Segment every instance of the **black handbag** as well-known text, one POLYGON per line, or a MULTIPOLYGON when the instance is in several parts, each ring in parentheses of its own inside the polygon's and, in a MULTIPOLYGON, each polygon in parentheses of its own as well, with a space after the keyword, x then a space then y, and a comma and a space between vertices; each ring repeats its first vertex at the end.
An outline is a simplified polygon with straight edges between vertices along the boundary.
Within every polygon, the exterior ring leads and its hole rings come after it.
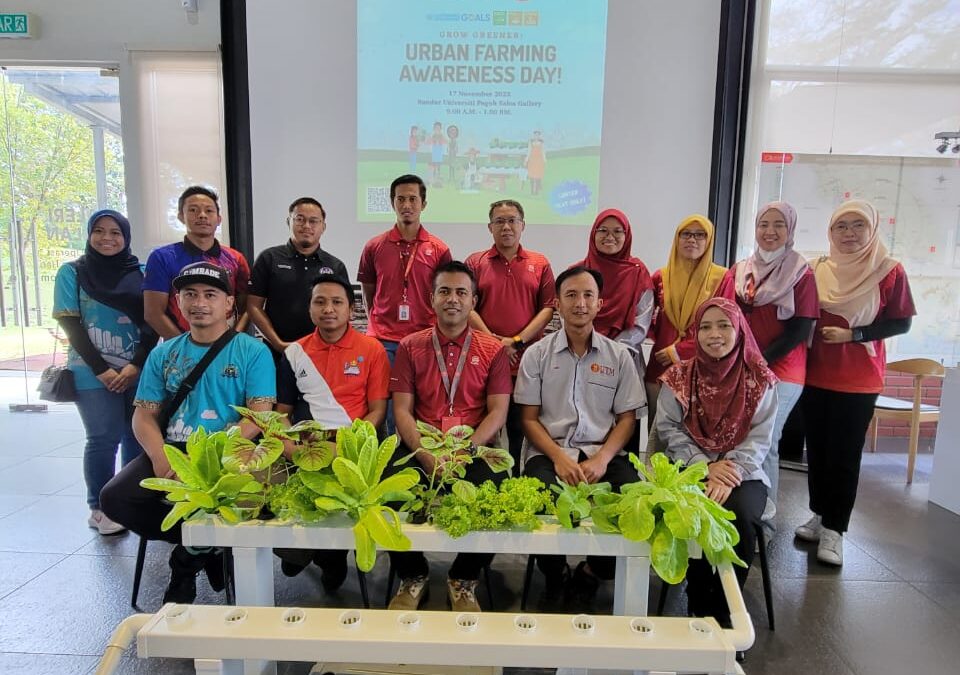
POLYGON ((76 390, 73 373, 66 365, 56 365, 57 348, 59 344, 59 327, 54 335, 55 344, 53 354, 53 363, 42 372, 37 390, 41 400, 53 402, 76 402, 76 390))

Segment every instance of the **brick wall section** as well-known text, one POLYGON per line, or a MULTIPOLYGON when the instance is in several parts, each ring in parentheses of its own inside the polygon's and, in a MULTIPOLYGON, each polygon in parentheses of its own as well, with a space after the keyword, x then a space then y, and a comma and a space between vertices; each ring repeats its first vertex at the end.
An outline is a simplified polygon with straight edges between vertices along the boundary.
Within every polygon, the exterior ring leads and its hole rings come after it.
MULTIPOLYGON (((882 395, 908 400, 912 400, 913 394, 913 376, 888 372, 885 377, 885 388, 882 395)), ((940 406, 942 381, 938 378, 927 378, 922 381, 922 403, 940 406)), ((909 437, 909 421, 882 420, 879 429, 879 437, 909 437)), ((937 423, 922 423, 920 427, 920 438, 935 438, 937 423)))

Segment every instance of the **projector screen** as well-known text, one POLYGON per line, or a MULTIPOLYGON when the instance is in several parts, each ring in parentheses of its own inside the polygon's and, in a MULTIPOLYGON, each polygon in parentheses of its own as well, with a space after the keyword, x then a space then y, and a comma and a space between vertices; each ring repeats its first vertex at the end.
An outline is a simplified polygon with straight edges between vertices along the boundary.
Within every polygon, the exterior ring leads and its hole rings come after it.
POLYGON ((448 0, 410 5, 389 0, 358 1, 358 159, 358 221, 392 222, 389 183, 402 172, 421 175, 430 185, 430 219, 447 222, 486 223, 486 207, 493 197, 517 199, 523 203, 528 221, 542 224, 579 223, 596 211, 599 183, 607 13, 607 0, 583 0, 573 3, 528 0, 516 11, 490 10, 490 2, 448 0), (381 102, 390 101, 386 118, 381 102))
POLYGON ((557 272, 585 255, 590 224, 599 210, 614 206, 627 212, 634 229, 633 252, 654 269, 664 264, 675 227, 687 214, 706 211, 708 200, 721 0, 423 0, 409 4, 387 0, 247 0, 247 18, 255 251, 287 241, 286 208, 297 196, 314 196, 328 213, 322 247, 342 259, 354 276, 363 244, 394 222, 387 188, 393 178, 413 171, 429 184, 423 224, 447 243, 458 260, 493 243, 485 223, 490 202, 514 197, 526 207, 525 247, 547 254, 557 272))

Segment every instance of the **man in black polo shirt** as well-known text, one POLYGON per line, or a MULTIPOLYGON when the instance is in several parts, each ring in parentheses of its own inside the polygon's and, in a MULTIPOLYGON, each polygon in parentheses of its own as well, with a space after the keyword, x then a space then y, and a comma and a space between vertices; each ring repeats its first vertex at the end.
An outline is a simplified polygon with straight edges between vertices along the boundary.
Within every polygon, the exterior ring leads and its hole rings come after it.
POLYGON ((265 249, 256 259, 251 275, 247 308, 251 319, 264 336, 277 358, 289 344, 313 332, 314 328, 309 312, 312 281, 321 274, 333 274, 350 283, 346 268, 340 260, 320 248, 320 239, 325 229, 325 211, 318 201, 310 197, 301 197, 290 205, 287 221, 292 235, 286 244, 265 249))

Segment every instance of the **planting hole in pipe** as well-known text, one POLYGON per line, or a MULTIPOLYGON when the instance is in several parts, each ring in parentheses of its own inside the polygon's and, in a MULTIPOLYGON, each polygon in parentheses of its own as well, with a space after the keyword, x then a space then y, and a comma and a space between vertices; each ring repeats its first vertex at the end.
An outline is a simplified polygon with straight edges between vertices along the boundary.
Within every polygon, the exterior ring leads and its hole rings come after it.
POLYGON ((527 615, 519 615, 515 617, 514 622, 515 627, 519 632, 528 633, 535 631, 537 626, 536 618, 530 615, 527 615))
POLYGON ((244 621, 247 616, 246 610, 242 608, 234 608, 227 612, 224 617, 224 621, 228 624, 238 624, 244 621))
POLYGON ((361 621, 361 616, 359 610, 348 610, 340 614, 339 619, 340 625, 345 628, 354 628, 360 625, 361 621))
POLYGON ((304 609, 294 608, 290 608, 284 612, 281 618, 282 625, 286 627, 292 627, 301 625, 305 622, 306 615, 304 609))
POLYGON ((416 630, 419 626, 420 622, 420 615, 416 612, 405 612, 397 618, 398 623, 403 630, 410 631, 416 630))
POLYGON ((178 628, 183 626, 190 622, 190 618, 189 605, 172 605, 165 613, 164 617, 168 625, 173 628, 178 628))
POLYGON ((630 628, 633 633, 640 636, 647 637, 652 635, 654 631, 654 626, 652 621, 644 617, 634 617, 630 623, 630 628))
POLYGON ((709 623, 701 619, 692 619, 689 624, 690 632, 701 637, 708 637, 712 635, 713 629, 709 623))
POLYGON ((479 623, 479 617, 477 614, 469 613, 461 613, 456 618, 456 623, 459 629, 463 631, 471 631, 475 630, 479 623))
POLYGON ((576 632, 580 634, 592 634, 595 628, 595 622, 592 616, 584 614, 578 614, 573 617, 571 621, 573 627, 576 632))

